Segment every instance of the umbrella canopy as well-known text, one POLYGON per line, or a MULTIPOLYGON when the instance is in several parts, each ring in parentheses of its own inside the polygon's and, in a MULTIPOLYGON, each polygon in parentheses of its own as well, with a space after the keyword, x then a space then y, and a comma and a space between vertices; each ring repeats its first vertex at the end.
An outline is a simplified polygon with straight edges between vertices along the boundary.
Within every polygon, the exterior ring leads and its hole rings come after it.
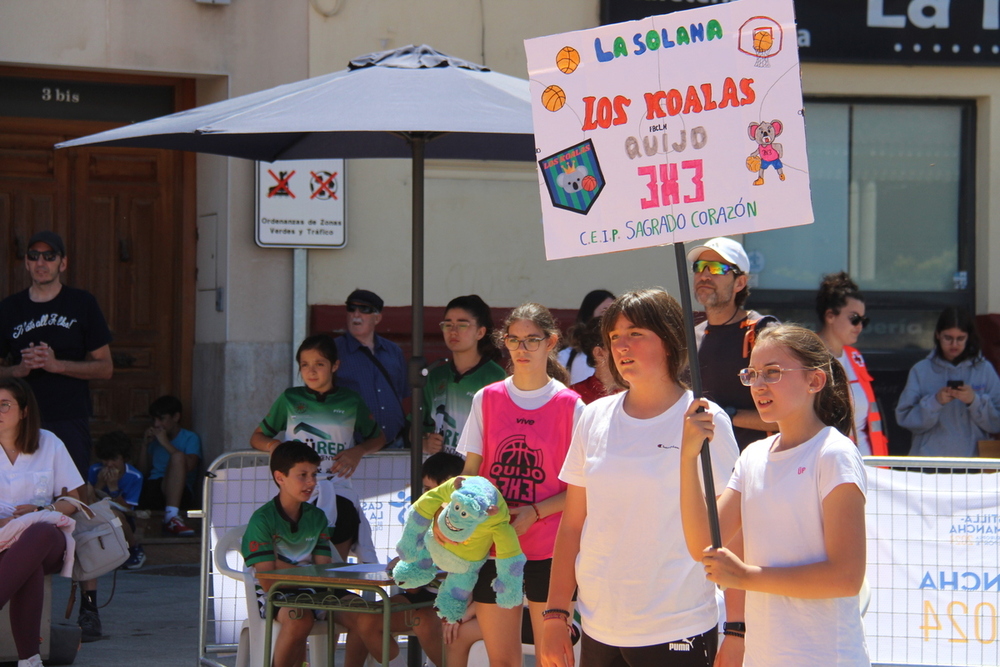
POLYGON ((413 396, 411 491, 418 494, 422 486, 421 467, 423 371, 423 198, 425 157, 444 159, 536 160, 528 81, 497 73, 477 64, 447 56, 427 46, 410 46, 353 59, 348 69, 61 143, 56 148, 80 146, 114 146, 185 150, 263 161, 321 158, 411 158, 413 167, 413 229, 411 238, 413 335, 409 375, 413 396))
POLYGON ((92 145, 177 149, 264 161, 321 158, 409 158, 412 154, 407 136, 418 132, 427 136, 426 157, 456 159, 535 160, 528 82, 440 53, 427 46, 410 46, 353 59, 348 69, 188 110, 61 143, 58 148, 92 145))

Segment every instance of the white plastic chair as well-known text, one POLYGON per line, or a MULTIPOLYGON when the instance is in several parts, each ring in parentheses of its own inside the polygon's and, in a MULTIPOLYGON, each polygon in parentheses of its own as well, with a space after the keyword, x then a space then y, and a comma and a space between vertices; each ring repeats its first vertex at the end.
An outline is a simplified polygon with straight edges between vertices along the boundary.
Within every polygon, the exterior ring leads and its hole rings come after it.
MULTIPOLYGON (((218 542, 213 553, 214 564, 218 571, 244 584, 247 614, 240 631, 236 662, 236 667, 257 667, 263 663, 264 626, 265 622, 260 616, 252 574, 244 571, 241 544, 246 525, 230 529, 218 542), (237 567, 230 565, 229 558, 230 554, 236 554, 237 567)), ((308 641, 310 665, 326 665, 328 661, 327 621, 315 621, 308 641)), ((272 658, 274 644, 280 632, 281 624, 275 621, 272 630, 272 658)), ((347 632, 338 626, 338 632, 347 632)))

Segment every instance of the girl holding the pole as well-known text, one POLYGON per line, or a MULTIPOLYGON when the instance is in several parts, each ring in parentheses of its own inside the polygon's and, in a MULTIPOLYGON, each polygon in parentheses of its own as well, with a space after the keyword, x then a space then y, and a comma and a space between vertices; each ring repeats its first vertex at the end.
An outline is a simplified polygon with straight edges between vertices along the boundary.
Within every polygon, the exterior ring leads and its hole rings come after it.
MULTIPOLYGON (((583 627, 581 658, 583 667, 624 666, 711 666, 716 658, 718 610, 714 587, 687 556, 681 533, 679 483, 684 417, 694 399, 683 380, 687 358, 682 311, 676 300, 660 289, 649 289, 620 295, 602 317, 602 339, 613 360, 611 367, 616 382, 627 391, 596 400, 584 410, 560 476, 568 484, 565 507, 556 542, 540 657, 544 667, 573 665, 573 653, 567 628, 572 594, 579 587, 578 605, 583 627)), ((718 428, 712 449, 713 477, 717 488, 724 488, 739 453, 728 416, 716 405, 703 401, 708 410, 703 417, 718 428)), ((726 636, 716 665, 739 665, 742 659, 742 638, 726 636)), ((728 620, 743 621, 741 600, 727 596, 728 620)))
POLYGON ((717 500, 723 546, 742 529, 745 555, 741 560, 728 549, 705 548, 711 543, 704 495, 698 482, 699 456, 705 438, 713 439, 713 457, 718 433, 708 415, 695 412, 705 401, 696 401, 687 411, 682 450, 681 500, 684 532, 690 557, 703 563, 708 580, 726 588, 746 590, 746 667, 815 665, 864 667, 870 665, 857 598, 865 576, 866 550, 865 513, 866 474, 860 453, 850 438, 854 425, 849 384, 845 371, 816 334, 799 326, 779 325, 762 332, 750 356, 750 366, 739 373, 743 384, 749 386, 762 420, 779 424, 779 434, 751 444, 741 455, 730 483, 717 500))
MULTIPOLYGON (((500 342, 509 352, 513 376, 479 390, 473 398, 472 410, 460 437, 458 451, 466 456, 465 474, 485 476, 498 488, 511 509, 512 522, 528 561, 524 571, 524 584, 534 636, 541 637, 542 614, 547 596, 553 546, 566 496, 566 484, 557 477, 569 447, 575 423, 584 406, 578 395, 564 386, 569 374, 555 358, 560 332, 549 310, 539 304, 527 303, 513 310, 501 329, 500 342)), ((490 560, 483 567, 472 597, 491 667, 520 666, 522 608, 505 609, 498 606, 491 584, 496 576, 496 568, 490 560)), ((465 657, 448 652, 448 665, 464 664, 465 657)))

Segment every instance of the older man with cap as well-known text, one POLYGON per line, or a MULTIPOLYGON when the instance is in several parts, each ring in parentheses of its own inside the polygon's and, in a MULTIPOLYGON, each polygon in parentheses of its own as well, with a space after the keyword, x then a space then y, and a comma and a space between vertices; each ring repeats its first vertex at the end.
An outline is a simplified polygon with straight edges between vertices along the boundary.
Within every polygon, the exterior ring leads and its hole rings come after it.
POLYGON ((381 427, 387 442, 386 449, 403 447, 410 390, 407 380, 407 364, 400 346, 374 333, 382 318, 383 300, 374 292, 356 288, 347 299, 346 333, 336 339, 340 365, 336 373, 338 384, 359 393, 381 427))
POLYGON ((738 444, 741 450, 751 442, 765 437, 768 431, 775 431, 778 426, 761 421, 749 389, 741 384, 737 373, 749 365, 749 356, 758 331, 778 320, 744 308, 748 294, 749 260, 741 244, 727 237, 717 237, 691 249, 686 257, 692 263, 694 296, 705 308, 706 320, 695 328, 704 395, 722 407, 731 418, 738 444))

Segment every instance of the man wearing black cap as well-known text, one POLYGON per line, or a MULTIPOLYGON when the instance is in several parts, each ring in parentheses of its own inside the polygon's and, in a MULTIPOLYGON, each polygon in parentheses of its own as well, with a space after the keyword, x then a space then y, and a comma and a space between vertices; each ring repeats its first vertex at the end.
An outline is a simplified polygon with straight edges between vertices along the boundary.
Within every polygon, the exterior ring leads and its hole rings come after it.
POLYGON ((336 339, 340 364, 336 374, 338 385, 346 387, 359 393, 381 427, 388 443, 385 448, 402 447, 406 425, 407 402, 410 394, 405 357, 399 346, 375 333, 385 303, 376 293, 356 288, 347 299, 346 334, 336 339))
MULTIPOLYGON (((0 377, 22 377, 31 385, 38 402, 42 428, 51 431, 62 440, 83 478, 87 479, 92 444, 89 428, 91 409, 89 381, 93 379, 110 379, 114 370, 110 349, 111 333, 94 296, 87 291, 63 285, 60 279, 67 266, 65 244, 59 235, 51 231, 41 231, 30 238, 25 256, 25 266, 33 281, 29 288, 0 301, 0 377)), ((81 627, 81 640, 86 642, 102 639, 102 626, 96 605, 97 581, 84 582, 78 623, 81 627)))
POLYGON ((110 379, 113 369, 110 349, 111 333, 94 296, 87 291, 63 285, 60 279, 67 266, 65 246, 61 237, 52 231, 41 231, 30 238, 24 264, 32 279, 32 286, 0 302, 0 377, 23 377, 32 386, 38 402, 43 428, 51 431, 64 442, 82 476, 86 479, 92 444, 89 429, 91 411, 89 379, 110 379))

